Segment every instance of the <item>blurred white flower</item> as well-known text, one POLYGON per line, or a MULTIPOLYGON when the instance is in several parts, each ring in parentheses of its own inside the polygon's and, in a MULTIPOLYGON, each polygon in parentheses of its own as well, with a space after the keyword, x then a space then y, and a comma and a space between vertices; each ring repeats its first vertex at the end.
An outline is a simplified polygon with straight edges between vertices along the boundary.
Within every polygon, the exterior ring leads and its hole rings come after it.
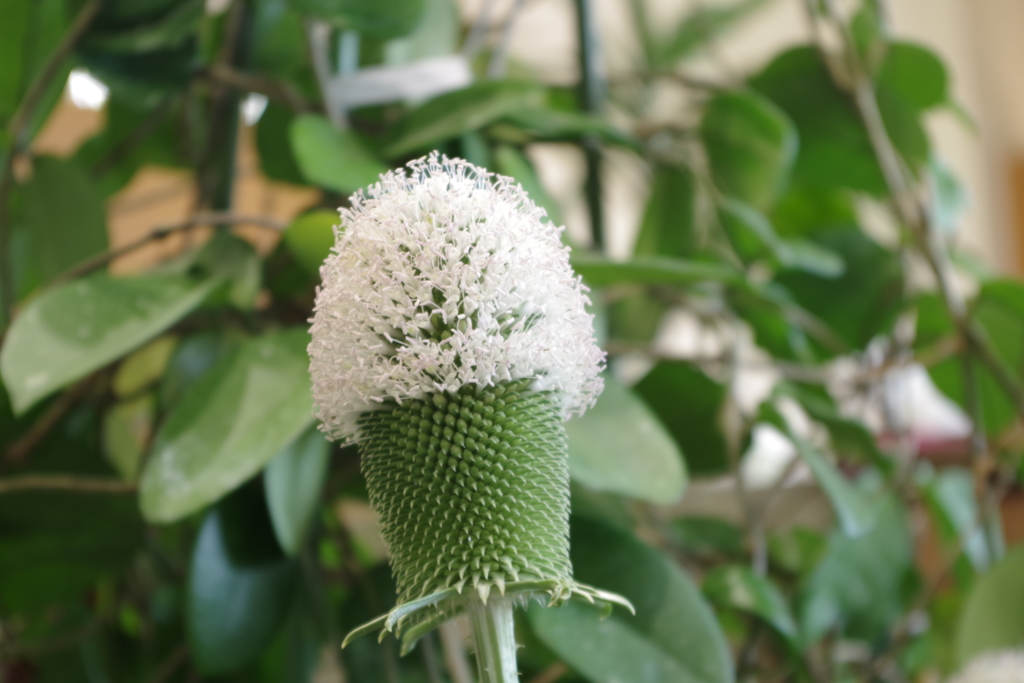
POLYGON ((984 653, 975 657, 953 677, 949 679, 946 683, 1024 683, 1024 650, 1003 650, 984 653))
POLYGON ((600 392, 604 354, 596 345, 584 287, 569 265, 568 250, 558 239, 561 229, 541 220, 544 214, 511 179, 493 175, 462 160, 439 157, 436 153, 383 176, 380 182, 352 196, 352 208, 342 209, 335 248, 322 267, 309 348, 314 400, 325 431, 335 438, 354 440, 358 416, 387 400, 402 401, 441 392, 455 392, 465 385, 490 386, 504 381, 531 379, 535 390, 555 392, 566 416, 587 410, 600 392))

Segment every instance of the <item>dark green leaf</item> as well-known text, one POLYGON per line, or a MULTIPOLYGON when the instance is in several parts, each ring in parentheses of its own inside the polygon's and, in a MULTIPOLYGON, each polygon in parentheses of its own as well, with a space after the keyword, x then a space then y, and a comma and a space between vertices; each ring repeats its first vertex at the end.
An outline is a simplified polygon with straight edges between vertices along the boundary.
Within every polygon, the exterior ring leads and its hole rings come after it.
POLYGON ((922 46, 904 42, 894 42, 889 45, 877 77, 879 87, 889 89, 908 105, 919 111, 938 106, 947 101, 948 76, 942 60, 932 51, 922 46))
POLYGON ((826 550, 803 589, 800 619, 804 642, 813 643, 834 627, 839 626, 843 634, 870 639, 888 634, 888 628, 903 611, 902 587, 913 563, 913 543, 902 507, 896 500, 890 500, 879 510, 877 522, 870 532, 854 539, 837 531, 830 536, 826 550))
POLYGON ((852 537, 861 536, 870 531, 875 522, 878 511, 878 505, 867 497, 864 491, 843 477, 842 473, 821 453, 807 440, 793 431, 783 416, 771 404, 762 404, 759 419, 774 426, 792 442, 832 505, 843 533, 852 537))
POLYGON ((317 210, 299 216, 289 226, 283 237, 284 244, 303 268, 315 275, 319 274, 320 267, 329 254, 335 243, 334 228, 340 221, 338 213, 333 211, 317 210))
POLYGON ((191 659, 206 674, 224 673, 235 670, 256 659, 268 647, 284 621, 293 596, 298 568, 283 557, 274 537, 258 483, 243 488, 207 513, 198 535, 189 570, 187 624, 191 659))
POLYGON ((176 47, 194 35, 203 16, 204 4, 203 0, 186 0, 173 5, 158 17, 143 23, 136 23, 130 27, 124 27, 120 21, 115 25, 105 24, 101 21, 95 22, 92 28, 83 39, 82 44, 86 50, 98 52, 137 53, 176 47))
POLYGON ((535 84, 512 81, 487 81, 478 83, 461 90, 441 95, 431 100, 409 113, 400 126, 397 135, 385 149, 384 153, 387 158, 399 157, 416 151, 427 150, 438 143, 478 129, 522 108, 539 104, 544 92, 535 84))
POLYGON ((581 417, 570 420, 566 425, 569 442, 569 458, 570 474, 574 480, 594 490, 611 492, 661 505, 677 502, 682 495, 687 479, 683 458, 676 444, 644 402, 610 376, 606 376, 604 390, 596 405, 581 417))
POLYGON ((199 305, 219 282, 213 279, 198 281, 178 276, 152 276, 118 279, 100 273, 50 289, 28 303, 11 326, 0 354, 0 370, 16 411, 20 414, 40 399, 104 366, 164 331, 199 305))
POLYGON ((195 257, 195 267, 224 283, 220 291, 222 298, 214 296, 211 303, 218 303, 222 300, 242 310, 252 310, 262 285, 262 265, 259 257, 251 244, 226 230, 218 230, 195 257))
POLYGON ((656 164, 653 171, 650 194, 634 249, 634 256, 663 256, 683 258, 693 255, 698 247, 699 237, 696 233, 695 217, 697 186, 691 170, 687 167, 664 164, 656 164))
POLYGON ((744 531, 733 523, 714 517, 686 517, 673 521, 670 535, 682 548, 686 553, 702 557, 741 557, 746 555, 744 531))
POLYGON ((742 19, 764 4, 765 0, 742 0, 726 6, 701 6, 685 16, 670 39, 655 52, 658 66, 670 67, 679 60, 689 56, 704 45, 712 41, 742 19))
POLYGON ((851 100, 835 86, 813 47, 798 47, 787 51, 776 57, 764 70, 749 81, 751 86, 766 96, 787 113, 798 129, 800 145, 794 171, 795 179, 810 188, 846 187, 878 195, 886 194, 886 186, 864 127, 851 100))
POLYGON ((685 453, 688 468, 691 472, 705 474, 723 472, 727 467, 726 445, 719 423, 719 416, 726 393, 726 389, 699 370, 683 362, 661 361, 634 387, 636 392, 659 418, 685 453))
POLYGON ((268 508, 278 542, 288 555, 296 555, 319 503, 329 460, 329 445, 321 433, 311 428, 275 456, 266 466, 264 480, 268 508))
POLYGON ((95 496, 35 491, 0 495, 0 611, 7 615, 35 610, 80 594, 102 577, 116 574, 127 566, 142 543, 143 526, 133 499, 123 496, 95 496))
POLYGON ((185 338, 177 347, 166 368, 159 389, 161 407, 165 409, 176 404, 190 387, 204 374, 216 365, 219 361, 235 351, 242 340, 241 334, 209 330, 203 330, 185 338))
POLYGON ((151 521, 168 522, 177 520, 220 498, 257 472, 312 422, 312 403, 306 351, 308 336, 303 328, 268 333, 248 341, 235 353, 222 360, 193 386, 174 409, 156 437, 152 452, 143 471, 140 487, 140 501, 144 515, 151 521))
POLYGON ((787 183, 798 150, 798 139, 796 130, 786 114, 772 103, 754 92, 724 92, 715 96, 706 107, 700 130, 714 182, 724 194, 736 197, 761 210, 767 209, 774 203, 787 183))
POLYGON ((741 278, 737 272, 727 267, 713 263, 676 259, 664 257, 639 257, 627 262, 611 261, 603 257, 578 252, 573 254, 571 261, 573 268, 591 287, 601 287, 615 284, 674 285, 690 285, 710 281, 731 282, 741 278))
MULTIPOLYGON (((24 0, 0 0, 0 14, 4 19, 0 24, 0 121, 5 121, 13 114, 22 93, 25 55, 25 43, 29 32, 32 4, 24 0)), ((0 133, 0 147, 3 142, 3 133, 0 133)))
POLYGON ((293 112, 278 103, 270 102, 256 126, 256 140, 260 161, 261 169, 270 179, 301 185, 305 185, 306 181, 295 159, 289 137, 289 131, 295 116, 293 112))
POLYGON ((502 121, 521 130, 534 140, 543 141, 575 141, 584 136, 594 136, 610 144, 620 145, 634 149, 639 149, 638 143, 633 137, 601 118, 585 113, 538 107, 527 107, 509 113, 502 121))
POLYGON ((140 108, 151 108, 182 89, 190 82, 199 63, 198 39, 188 38, 177 46, 138 53, 117 53, 80 49, 79 57, 85 67, 110 88, 111 98, 120 100, 124 104, 140 108))
POLYGON ((351 129, 338 130, 323 116, 306 114, 297 117, 290 126, 290 138, 294 157, 304 176, 311 182, 346 195, 379 180, 379 175, 387 171, 387 167, 377 159, 351 129))
POLYGON ((531 625, 544 643, 589 680, 598 683, 625 681, 632 683, 723 683, 732 680, 732 660, 726 643, 712 612, 689 577, 670 559, 626 533, 589 520, 574 519, 571 530, 573 566, 580 581, 625 595, 637 607, 635 618, 619 612, 601 622, 595 610, 570 604, 556 609, 532 608, 529 614, 531 625))
POLYGON ((640 290, 617 298, 608 306, 609 336, 617 340, 642 344, 650 343, 660 328, 662 317, 669 308, 667 303, 640 290))
POLYGON ((416 28, 423 13, 424 4, 423 0, 291 0, 294 6, 300 11, 329 22, 342 29, 351 29, 371 38, 380 39, 397 38, 408 34, 416 28))
POLYGON ((804 272, 782 272, 777 277, 777 281, 791 292, 798 303, 831 327, 851 347, 862 348, 892 322, 901 304, 903 289, 903 268, 898 255, 882 247, 858 230, 851 229, 822 233, 815 238, 815 243, 838 255, 845 264, 845 272, 838 278, 826 278, 804 272))
POLYGON ((714 603, 756 615, 768 623, 791 644, 795 645, 798 638, 797 626, 785 597, 779 589, 769 578, 756 574, 748 567, 740 565, 725 565, 714 568, 704 579, 702 588, 705 595, 714 603))
POLYGON ((252 20, 250 46, 251 53, 248 57, 249 68, 283 78, 294 78, 309 62, 306 51, 306 41, 301 16, 291 8, 288 0, 258 0, 252 4, 252 20))
POLYGON ((1020 647, 1024 642, 1024 546, 1016 546, 988 573, 977 581, 967 597, 958 626, 955 646, 957 663, 961 665, 965 664, 973 657, 983 652, 994 650, 1020 647))
POLYGON ((32 248, 42 277, 46 282, 82 261, 105 250, 107 246, 106 218, 101 195, 86 172, 75 163, 50 157, 35 159, 32 178, 25 187, 25 220, 30 230, 32 248))
POLYGON ((772 224, 782 237, 811 237, 819 233, 833 231, 840 228, 848 228, 857 226, 857 218, 852 196, 846 191, 839 189, 813 188, 795 184, 777 203, 770 216, 772 224))

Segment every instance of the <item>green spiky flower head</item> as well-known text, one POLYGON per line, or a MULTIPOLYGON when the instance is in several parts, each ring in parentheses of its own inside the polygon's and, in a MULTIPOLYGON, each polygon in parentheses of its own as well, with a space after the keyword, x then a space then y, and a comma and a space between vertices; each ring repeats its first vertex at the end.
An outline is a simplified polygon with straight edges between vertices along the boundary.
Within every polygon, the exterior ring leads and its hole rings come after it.
POLYGON ((564 418, 587 409, 600 393, 603 354, 595 343, 584 287, 572 271, 559 232, 511 179, 495 176, 468 163, 433 155, 385 175, 342 210, 335 248, 322 267, 309 348, 316 412, 329 436, 359 445, 371 503, 379 513, 399 591, 398 608, 365 627, 401 630, 407 642, 463 609, 469 594, 485 602, 493 591, 530 598, 546 593, 555 603, 575 594, 592 600, 601 593, 573 582, 568 553, 569 482, 564 418))

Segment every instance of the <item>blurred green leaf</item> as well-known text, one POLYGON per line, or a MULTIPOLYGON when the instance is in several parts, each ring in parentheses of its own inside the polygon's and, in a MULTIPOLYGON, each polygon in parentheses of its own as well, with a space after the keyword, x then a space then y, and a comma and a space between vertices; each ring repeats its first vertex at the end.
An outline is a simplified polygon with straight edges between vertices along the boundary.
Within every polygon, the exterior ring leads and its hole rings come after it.
POLYGON ((964 212, 970 204, 970 200, 967 190, 950 168, 936 159, 932 159, 929 165, 928 174, 928 183, 932 199, 930 205, 933 221, 946 235, 955 235, 960 225, 960 220, 964 212))
POLYGON ((271 179, 303 186, 306 182, 294 156, 289 133, 292 123, 296 118, 294 113, 282 105, 270 101, 256 126, 256 141, 261 170, 271 179))
POLYGON ((623 146, 639 151, 640 147, 635 138, 599 117, 585 113, 538 107, 527 107, 510 112, 502 119, 503 123, 518 128, 535 140, 540 141, 575 141, 584 136, 591 135, 599 138, 606 143, 623 146))
POLYGON ((570 257, 573 268, 592 287, 600 287, 618 284, 673 285, 691 285, 711 281, 730 282, 739 280, 741 276, 734 269, 714 263, 659 257, 640 257, 624 262, 612 261, 598 255, 576 252, 570 257))
POLYGON ((591 520, 574 518, 571 529, 573 566, 578 580, 624 595, 635 605, 637 613, 635 618, 619 611, 601 621, 596 610, 570 603, 559 608, 545 609, 535 605, 529 611, 529 621, 541 640, 573 668, 595 683, 626 681, 633 683, 725 683, 733 678, 731 654, 713 613, 690 578, 669 558, 628 534, 591 520))
POLYGON ((348 194, 377 181, 380 175, 387 171, 387 167, 379 161, 351 129, 337 130, 324 116, 305 114, 296 118, 291 124, 289 135, 295 160, 305 177, 311 182, 343 194, 348 194))
POLYGON ((771 625, 788 642, 796 648, 799 636, 797 626, 785 597, 776 585, 767 577, 756 574, 748 567, 740 565, 724 565, 716 567, 705 576, 702 587, 704 594, 714 603, 753 614, 771 625))
POLYGON ((678 61, 691 55, 706 44, 714 40, 738 22, 766 3, 765 0, 742 0, 728 5, 706 6, 699 6, 684 17, 670 38, 654 50, 657 66, 670 67, 678 61))
POLYGON ((799 142, 795 127, 786 114, 770 101, 754 92, 721 92, 707 104, 699 131, 707 154, 713 180, 721 192, 738 198, 758 209, 765 210, 773 204, 786 185, 797 154, 799 142))
POLYGON ((835 86, 814 47, 796 47, 780 54, 760 73, 749 80, 750 85, 767 97, 788 114, 799 132, 800 148, 794 170, 794 177, 800 184, 815 188, 846 187, 880 196, 886 194, 887 189, 863 125, 851 100, 835 86))
POLYGON ((859 230, 848 229, 821 233, 815 237, 814 243, 837 255, 846 266, 840 277, 824 277, 806 272, 797 272, 793 269, 779 274, 775 280, 793 294, 796 302, 823 321, 853 348, 863 348, 868 342, 892 323, 902 303, 904 282, 902 262, 897 254, 879 245, 859 230))
POLYGON ((385 48, 385 63, 392 65, 407 64, 423 59, 453 54, 457 51, 461 31, 460 18, 458 8, 453 0, 425 0, 423 15, 415 30, 405 37, 389 41, 385 48))
POLYGON ((485 81, 460 90, 438 96, 410 112, 399 126, 397 136, 388 144, 383 153, 388 158, 400 157, 416 151, 426 150, 440 142, 454 138, 464 133, 477 130, 517 110, 533 105, 539 105, 543 97, 543 90, 535 84, 515 81, 485 81))
POLYGON ((691 256, 696 252, 700 239, 696 232, 697 186, 692 172, 688 167, 665 164, 655 164, 653 172, 649 196, 634 250, 635 257, 652 256, 664 256, 682 258, 691 256))
MULTIPOLYGON (((1024 284, 1014 280, 996 279, 983 284, 971 311, 971 320, 981 334, 987 338, 996 356, 1008 371, 1019 379, 1024 377, 1024 288, 1024 284)), ((1016 408, 990 370, 981 363, 974 363, 974 367, 984 426, 987 433, 995 435, 1012 425, 1017 418, 1016 408)), ((963 367, 960 357, 950 357, 928 368, 929 373, 938 388, 962 407, 967 407, 963 385, 963 367)), ((945 308, 937 302, 933 302, 930 319, 923 321, 934 326, 934 330, 924 330, 933 336, 948 325, 950 334, 953 328, 945 308)))
POLYGON ((44 282, 51 279, 88 258, 104 251, 107 245, 106 217, 100 193, 86 172, 75 163, 50 157, 39 157, 34 162, 32 178, 25 187, 25 220, 30 230, 32 248, 44 282))
POLYGON ((271 332, 245 342, 238 351, 224 358, 195 384, 175 407, 157 435, 140 481, 140 501, 145 518, 154 522, 169 522, 177 520, 220 498, 257 472, 312 422, 312 403, 306 349, 308 334, 304 328, 271 332))
POLYGON ((379 39, 397 38, 408 34, 416 28, 423 13, 424 0, 291 0, 294 7, 300 11, 333 24, 339 28, 353 30, 370 38, 379 39))
POLYGON ((744 531, 733 523, 714 517, 685 517, 673 521, 669 535, 676 540, 686 553, 704 557, 709 556, 717 559, 721 557, 741 557, 746 555, 744 531))
POLYGON ((596 404, 581 417, 574 418, 565 424, 569 442, 569 460, 570 474, 574 480, 596 491, 608 491, 662 505, 677 502, 682 495, 687 479, 684 460, 675 442, 644 402, 610 376, 605 375, 605 389, 596 404))
MULTIPOLYGON (((6 121, 13 113, 19 101, 23 85, 25 50, 24 46, 29 34, 32 4, 23 0, 0 0, 0 16, 4 16, 4 21, 0 23, 0 121, 6 121)), ((5 141, 0 132, 0 145, 5 141)))
POLYGON ((196 33, 200 21, 204 13, 204 0, 183 0, 168 7, 167 11, 150 20, 126 27, 123 22, 104 22, 102 14, 82 40, 82 46, 87 50, 99 52, 136 53, 176 47, 196 33))
POLYGON ((833 449, 840 458, 852 458, 858 461, 874 464, 883 471, 891 471, 893 464, 891 458, 880 449, 874 436, 862 422, 841 416, 838 408, 825 390, 813 391, 805 387, 789 383, 780 383, 775 386, 776 394, 790 397, 796 400, 811 418, 823 424, 829 431, 833 449))
POLYGON ((158 392, 163 411, 177 403, 186 392, 199 378, 216 365, 218 361, 233 353, 243 340, 240 334, 217 330, 207 329, 195 333, 183 339, 174 352, 165 369, 158 392))
POLYGON ((198 40, 192 36, 177 45, 150 51, 131 53, 117 53, 81 48, 78 54, 80 61, 89 71, 110 88, 110 97, 130 106, 143 109, 157 106, 168 97, 182 91, 192 79, 199 64, 198 40))
POLYGON ((208 512, 199 531, 189 569, 187 618, 186 622, 192 660, 204 674, 214 674, 231 672, 256 659, 270 644, 286 618, 298 577, 297 566, 283 557, 275 539, 258 483, 243 488, 208 512))
POLYGON ((870 74, 874 74, 885 55, 888 45, 886 41, 886 29, 881 11, 876 0, 868 0, 863 2, 852 18, 850 24, 850 32, 857 50, 870 74))
POLYGON ((329 462, 329 444, 321 433, 314 428, 310 428, 275 456, 265 467, 264 484, 268 508, 278 542, 287 555, 295 555, 299 549, 318 506, 329 462))
POLYGON ((978 579, 968 595, 958 624, 955 645, 957 663, 962 666, 972 658, 984 652, 995 650, 1020 647, 1024 642, 1024 546, 1018 545, 1010 550, 989 572, 978 579))
POLYGON ((946 548, 962 550, 963 556, 958 559, 955 569, 958 579, 967 587, 975 577, 975 572, 984 573, 992 563, 985 537, 984 529, 978 514, 974 478, 969 469, 952 467, 936 472, 918 474, 920 490, 946 548))
POLYGON ((298 216, 289 226, 283 237, 284 244, 299 263, 311 274, 318 275, 321 266, 330 253, 335 243, 334 228, 340 221, 338 213, 333 211, 317 210, 298 216))
POLYGON ((22 413, 43 397, 99 369, 161 333, 201 304, 219 282, 214 279, 196 280, 179 276, 146 276, 118 279, 111 278, 104 273, 99 273, 47 290, 27 303, 9 330, 0 355, 0 370, 17 413, 22 413))
POLYGON ((252 5, 252 20, 250 46, 251 52, 247 59, 249 68, 260 72, 272 74, 280 78, 295 78, 302 69, 309 66, 302 18, 291 6, 290 0, 256 0, 252 5))
POLYGON ((760 420, 774 426, 794 444, 800 457, 804 460, 833 507, 843 533, 852 537, 862 536, 870 531, 875 522, 878 512, 878 504, 867 497, 864 491, 843 477, 842 473, 821 453, 811 443, 791 429, 788 422, 771 404, 766 403, 761 406, 759 414, 760 420))
POLYGON ((633 388, 657 416, 682 449, 690 472, 704 474, 726 471, 728 461, 724 437, 720 427, 719 416, 726 393, 725 388, 694 367, 680 361, 661 361, 633 388))
POLYGON ((111 382, 111 389, 116 396, 123 398, 132 396, 161 378, 178 343, 178 339, 170 334, 154 340, 125 358, 119 366, 111 382))
POLYGON ((108 409, 103 418, 103 445, 106 458, 125 481, 135 481, 152 432, 155 415, 156 402, 153 393, 147 393, 140 396, 119 402, 108 409))
POLYGON ((916 110, 924 110, 938 106, 947 101, 948 76, 942 60, 932 51, 922 46, 905 42, 893 42, 889 44, 877 76, 878 87, 887 88, 904 102, 916 110))
POLYGON ((902 505, 896 499, 889 499, 879 510, 876 525, 867 533, 854 539, 838 531, 830 535, 826 550, 803 587, 800 614, 801 628, 805 645, 814 643, 832 628, 838 626, 843 634, 868 639, 885 637, 891 624, 902 614, 904 601, 902 588, 913 565, 913 544, 902 505))
POLYGON ((143 525, 133 500, 124 496, 77 496, 70 498, 66 492, 7 492, 0 499, 0 610, 6 615, 30 612, 79 595, 102 577, 117 574, 129 564, 143 541, 143 525))

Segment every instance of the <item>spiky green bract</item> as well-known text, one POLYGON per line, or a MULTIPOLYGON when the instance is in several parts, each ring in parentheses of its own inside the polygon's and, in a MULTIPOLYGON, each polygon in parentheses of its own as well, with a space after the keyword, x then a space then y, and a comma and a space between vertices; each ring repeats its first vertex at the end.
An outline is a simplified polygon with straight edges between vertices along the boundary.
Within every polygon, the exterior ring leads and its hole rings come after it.
POLYGON ((461 591, 467 586, 486 595, 493 587, 504 594, 506 585, 517 581, 572 580, 568 551, 569 480, 566 439, 559 405, 546 393, 531 392, 526 381, 484 388, 467 387, 456 394, 437 394, 426 400, 411 401, 364 414, 359 423, 359 439, 372 506, 379 512, 402 604, 451 588, 461 591))

